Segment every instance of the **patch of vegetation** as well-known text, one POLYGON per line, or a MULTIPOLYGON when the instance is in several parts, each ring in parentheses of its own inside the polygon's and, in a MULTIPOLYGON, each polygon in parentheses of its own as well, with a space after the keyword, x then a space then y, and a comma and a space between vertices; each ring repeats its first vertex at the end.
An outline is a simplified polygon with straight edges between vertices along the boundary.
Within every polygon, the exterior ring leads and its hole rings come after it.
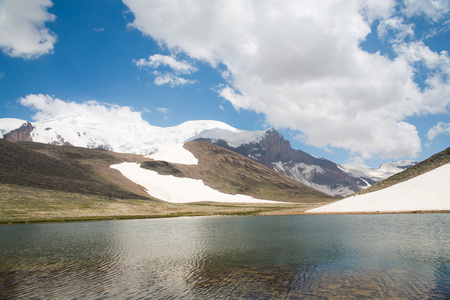
POLYGON ((142 218, 158 218, 188 216, 233 215, 278 214, 278 212, 295 211, 301 211, 310 207, 302 205, 290 204, 223 204, 219 203, 201 204, 178 204, 138 199, 122 199, 90 195, 30 187, 20 186, 0 183, 0 224, 27 222, 49 222, 95 220, 142 218))
POLYGON ((450 147, 446 149, 415 165, 382 181, 377 183, 370 187, 364 190, 355 194, 363 194, 383 189, 391 186, 408 180, 433 170, 439 167, 450 163, 450 147))
POLYGON ((177 177, 185 177, 182 171, 177 168, 176 166, 165 161, 145 161, 139 166, 142 168, 154 171, 161 175, 171 175, 177 177))

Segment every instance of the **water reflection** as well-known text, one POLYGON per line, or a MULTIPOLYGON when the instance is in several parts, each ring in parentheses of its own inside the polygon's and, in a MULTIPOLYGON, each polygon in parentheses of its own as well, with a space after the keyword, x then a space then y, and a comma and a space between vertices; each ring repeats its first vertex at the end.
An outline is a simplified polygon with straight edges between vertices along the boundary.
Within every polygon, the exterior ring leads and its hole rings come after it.
POLYGON ((180 298, 193 299, 216 298, 305 298, 318 299, 338 297, 378 298, 393 297, 418 298, 449 298, 450 266, 450 215, 446 214, 419 215, 280 216, 266 217, 213 217, 45 224, 0 226, 0 299, 123 298, 180 298))

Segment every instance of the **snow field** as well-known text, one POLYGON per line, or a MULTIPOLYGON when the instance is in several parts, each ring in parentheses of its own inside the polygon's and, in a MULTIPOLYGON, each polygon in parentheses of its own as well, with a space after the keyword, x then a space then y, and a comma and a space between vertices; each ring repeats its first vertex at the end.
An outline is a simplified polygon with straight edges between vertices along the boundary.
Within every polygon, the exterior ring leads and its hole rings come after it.
POLYGON ((244 195, 233 195, 222 193, 205 185, 202 180, 198 180, 187 178, 180 178, 169 175, 159 175, 157 172, 141 168, 139 164, 135 163, 129 163, 126 162, 110 166, 120 171, 125 177, 142 186, 146 189, 149 195, 164 201, 175 203, 180 203, 201 202, 206 201, 210 202, 259 203, 282 203, 277 201, 257 199, 244 195))
POLYGON ((450 163, 436 169, 406 181, 384 189, 370 193, 349 197, 328 205, 306 211, 313 213, 336 212, 387 212, 422 211, 445 210, 450 210, 450 163))

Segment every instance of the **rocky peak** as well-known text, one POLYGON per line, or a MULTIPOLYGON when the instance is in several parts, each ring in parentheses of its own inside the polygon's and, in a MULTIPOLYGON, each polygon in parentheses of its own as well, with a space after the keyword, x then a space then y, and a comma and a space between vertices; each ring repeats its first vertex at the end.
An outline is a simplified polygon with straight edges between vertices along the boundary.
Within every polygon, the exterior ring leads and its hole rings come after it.
POLYGON ((28 123, 23 124, 20 128, 13 130, 5 135, 4 139, 9 141, 11 142, 32 141, 31 133, 34 129, 33 125, 29 122, 26 122, 28 123))

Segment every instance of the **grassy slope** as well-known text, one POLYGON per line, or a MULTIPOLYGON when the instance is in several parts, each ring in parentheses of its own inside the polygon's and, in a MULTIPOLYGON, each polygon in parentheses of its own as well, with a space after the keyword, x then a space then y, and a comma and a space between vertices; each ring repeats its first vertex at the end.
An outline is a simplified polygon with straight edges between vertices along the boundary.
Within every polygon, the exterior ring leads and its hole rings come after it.
POLYGON ((201 175, 209 178, 207 181, 225 191, 258 195, 267 192, 266 198, 277 195, 281 201, 293 197, 294 201, 309 202, 314 198, 314 202, 287 206, 282 204, 272 205, 262 205, 238 204, 234 205, 214 204, 176 204, 166 203, 150 198, 143 188, 126 179, 116 170, 109 168, 111 164, 127 161, 142 162, 147 159, 141 156, 74 147, 64 147, 30 142, 12 143, 0 139, 0 223, 20 221, 39 221, 65 219, 90 219, 110 217, 118 218, 129 217, 153 217, 190 215, 253 214, 292 210, 302 211, 319 205, 319 201, 330 202, 330 198, 317 199, 317 195, 308 190, 303 194, 295 191, 296 186, 267 176, 264 169, 262 174, 254 175, 252 171, 258 172, 261 167, 247 164, 239 156, 221 154, 221 148, 212 153, 194 143, 192 145, 200 159, 199 167, 178 165, 187 175, 197 178, 201 175), (222 163, 217 164, 222 168, 214 172, 208 170, 208 163, 216 166, 218 157, 222 163), (232 181, 220 179, 220 174, 232 177, 232 181), (224 161, 232 162, 230 166, 223 165, 224 161), (256 175, 256 178, 246 178, 243 174, 251 177, 256 175), (266 186, 262 183, 266 180, 270 183, 266 186), (287 195, 282 195, 285 190, 287 195), (209 172, 213 175, 208 177, 209 172))
POLYGON ((379 182, 365 190, 361 191, 355 194, 363 194, 372 192, 386 188, 391 186, 408 180, 435 169, 443 165, 450 163, 450 147, 446 149, 415 165, 380 182, 379 182))

